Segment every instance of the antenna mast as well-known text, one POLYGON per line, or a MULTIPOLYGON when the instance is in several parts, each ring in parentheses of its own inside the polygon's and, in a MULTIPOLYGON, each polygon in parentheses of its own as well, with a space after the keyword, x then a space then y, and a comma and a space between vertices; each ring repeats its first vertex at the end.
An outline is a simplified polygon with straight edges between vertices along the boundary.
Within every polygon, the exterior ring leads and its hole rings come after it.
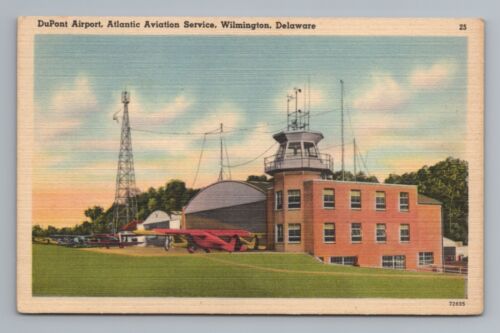
POLYGON ((344 134, 344 112, 343 108, 344 108, 343 102, 344 88, 344 81, 340 79, 341 89, 341 155, 342 153, 341 160, 341 165, 342 179, 344 182, 345 178, 345 166, 344 161, 345 155, 344 134))
POLYGON ((137 208, 135 176, 132 146, 131 132, 128 109, 128 105, 130 101, 130 95, 127 91, 123 91, 122 96, 123 110, 120 145, 120 149, 117 168, 115 197, 113 214, 112 231, 114 233, 118 232, 120 227, 128 223, 132 220, 137 218, 137 208))
POLYGON ((356 166, 357 168, 356 162, 357 152, 356 145, 356 141, 354 137, 353 139, 354 159, 354 181, 356 181, 356 171, 357 173, 356 166))
POLYGON ((218 181, 222 181, 223 179, 223 158, 224 160, 223 151, 223 141, 222 137, 223 131, 223 123, 220 123, 220 170, 219 174, 218 181))

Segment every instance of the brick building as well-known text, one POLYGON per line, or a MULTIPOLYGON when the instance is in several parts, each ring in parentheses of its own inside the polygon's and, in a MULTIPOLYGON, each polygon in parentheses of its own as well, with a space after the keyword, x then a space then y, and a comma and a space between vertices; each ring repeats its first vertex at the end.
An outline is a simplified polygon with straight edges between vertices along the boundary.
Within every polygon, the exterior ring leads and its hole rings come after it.
POLYGON ((332 180, 332 163, 329 155, 319 153, 317 144, 323 137, 320 132, 300 131, 283 131, 273 136, 280 145, 277 154, 265 159, 265 171, 273 177, 273 187, 267 191, 267 221, 268 247, 277 251, 292 252, 307 252, 329 263, 378 267, 409 269, 427 269, 441 265, 442 255, 441 204, 437 201, 418 194, 417 186, 341 181, 332 180))
POLYGON ((288 114, 288 129, 272 136, 280 144, 277 153, 264 160, 265 172, 273 177, 271 182, 256 182, 221 181, 205 187, 186 206, 184 212, 184 228, 244 229, 256 233, 268 249, 285 252, 305 252, 315 256, 327 263, 405 269, 430 269, 442 266, 442 231, 440 202, 419 194, 417 186, 343 181, 333 180, 333 164, 331 155, 319 153, 318 144, 323 138, 322 133, 309 130, 309 113, 297 110, 288 114))

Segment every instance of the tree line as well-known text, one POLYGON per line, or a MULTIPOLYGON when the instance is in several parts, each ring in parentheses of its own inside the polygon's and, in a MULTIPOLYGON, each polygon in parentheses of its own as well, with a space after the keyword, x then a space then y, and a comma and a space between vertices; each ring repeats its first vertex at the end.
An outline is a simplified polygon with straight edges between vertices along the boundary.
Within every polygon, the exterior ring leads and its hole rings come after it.
MULTIPOLYGON (((140 192, 137 196, 137 204, 138 206, 137 219, 143 222, 154 210, 162 210, 169 213, 180 211, 200 189, 187 188, 185 182, 178 180, 171 180, 163 186, 157 188, 151 187, 145 192, 140 192)), ((84 212, 86 220, 72 227, 66 227, 58 228, 50 225, 44 229, 38 225, 33 226, 33 231, 32 233, 34 237, 44 237, 57 234, 64 235, 84 235, 106 233, 110 233, 113 217, 114 205, 106 209, 100 206, 95 206, 87 208, 84 212)))
MULTIPOLYGON (((417 185, 419 193, 426 195, 442 202, 444 236, 454 240, 462 241, 467 245, 468 237, 468 165, 466 161, 449 157, 447 159, 430 166, 424 166, 418 171, 400 174, 391 174, 385 179, 384 183, 398 184, 417 185)), ((138 220, 145 220, 154 210, 162 210, 168 213, 179 211, 198 193, 199 189, 187 188, 185 182, 178 180, 171 180, 163 186, 156 188, 150 187, 148 191, 139 193, 137 197, 138 209, 138 220)), ((58 228, 51 226, 44 228, 38 225, 33 226, 33 236, 45 236, 57 234, 82 234, 110 233, 113 216, 113 205, 107 209, 100 206, 89 207, 84 213, 86 220, 76 226, 58 228)), ((378 179, 374 176, 369 176, 362 172, 357 172, 356 177, 349 171, 345 171, 343 178, 347 181, 372 182, 379 183, 378 179)), ((247 177, 247 181, 272 181, 264 175, 252 175, 247 177)), ((342 180, 342 172, 338 171, 333 174, 333 179, 342 180)))
POLYGON ((405 173, 401 175, 391 174, 386 178, 384 183, 418 185, 418 192, 425 195, 441 201, 442 205, 443 228, 444 236, 453 240, 468 243, 468 163, 463 160, 449 157, 445 160, 437 163, 431 166, 425 166, 415 172, 405 173))

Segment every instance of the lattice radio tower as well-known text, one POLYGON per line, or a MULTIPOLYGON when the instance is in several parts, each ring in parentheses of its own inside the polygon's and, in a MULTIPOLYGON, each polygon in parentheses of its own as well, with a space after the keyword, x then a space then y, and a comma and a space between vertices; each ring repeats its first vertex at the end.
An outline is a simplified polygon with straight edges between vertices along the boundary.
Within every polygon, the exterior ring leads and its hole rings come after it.
POLYGON ((121 132, 120 149, 117 169, 115 198, 114 205, 112 231, 114 233, 118 232, 120 227, 128 223, 132 220, 137 218, 137 209, 136 190, 134 166, 132 147, 131 131, 129 119, 128 106, 130 99, 130 95, 126 90, 122 94, 123 111, 121 132))

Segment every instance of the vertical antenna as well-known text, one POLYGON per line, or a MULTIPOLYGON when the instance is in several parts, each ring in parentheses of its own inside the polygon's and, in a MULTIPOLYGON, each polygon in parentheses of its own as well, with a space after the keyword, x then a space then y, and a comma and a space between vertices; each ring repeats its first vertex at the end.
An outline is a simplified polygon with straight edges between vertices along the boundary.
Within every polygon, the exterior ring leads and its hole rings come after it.
POLYGON ((357 168, 356 161, 357 152, 356 149, 356 141, 354 137, 353 139, 354 159, 354 181, 356 181, 356 166, 357 168))
POLYGON ((123 91, 122 96, 123 110, 119 156, 118 161, 116 180, 116 187, 113 213, 112 232, 115 233, 119 231, 120 227, 128 223, 133 219, 137 219, 137 207, 136 190, 134 164, 133 158, 131 132, 128 109, 128 105, 130 101, 130 95, 127 91, 123 91))
POLYGON ((309 127, 310 120, 311 102, 311 96, 310 79, 310 75, 308 75, 308 105, 307 122, 307 123, 309 127))
POLYGON ((308 90, 308 111, 311 111, 311 90, 310 75, 308 75, 308 88, 307 86, 308 90))
POLYGON ((344 108, 343 102, 344 88, 344 84, 343 80, 340 80, 341 88, 341 155, 342 153, 341 160, 341 165, 342 179, 344 182, 345 178, 345 166, 344 161, 345 155, 344 134, 344 112, 343 108, 344 108))
POLYGON ((290 131, 290 102, 293 98, 293 96, 288 94, 287 95, 287 131, 290 131))
POLYGON ((223 123, 220 123, 220 170, 219 174, 218 181, 222 181, 223 179, 223 142, 222 138, 223 130, 223 123))

